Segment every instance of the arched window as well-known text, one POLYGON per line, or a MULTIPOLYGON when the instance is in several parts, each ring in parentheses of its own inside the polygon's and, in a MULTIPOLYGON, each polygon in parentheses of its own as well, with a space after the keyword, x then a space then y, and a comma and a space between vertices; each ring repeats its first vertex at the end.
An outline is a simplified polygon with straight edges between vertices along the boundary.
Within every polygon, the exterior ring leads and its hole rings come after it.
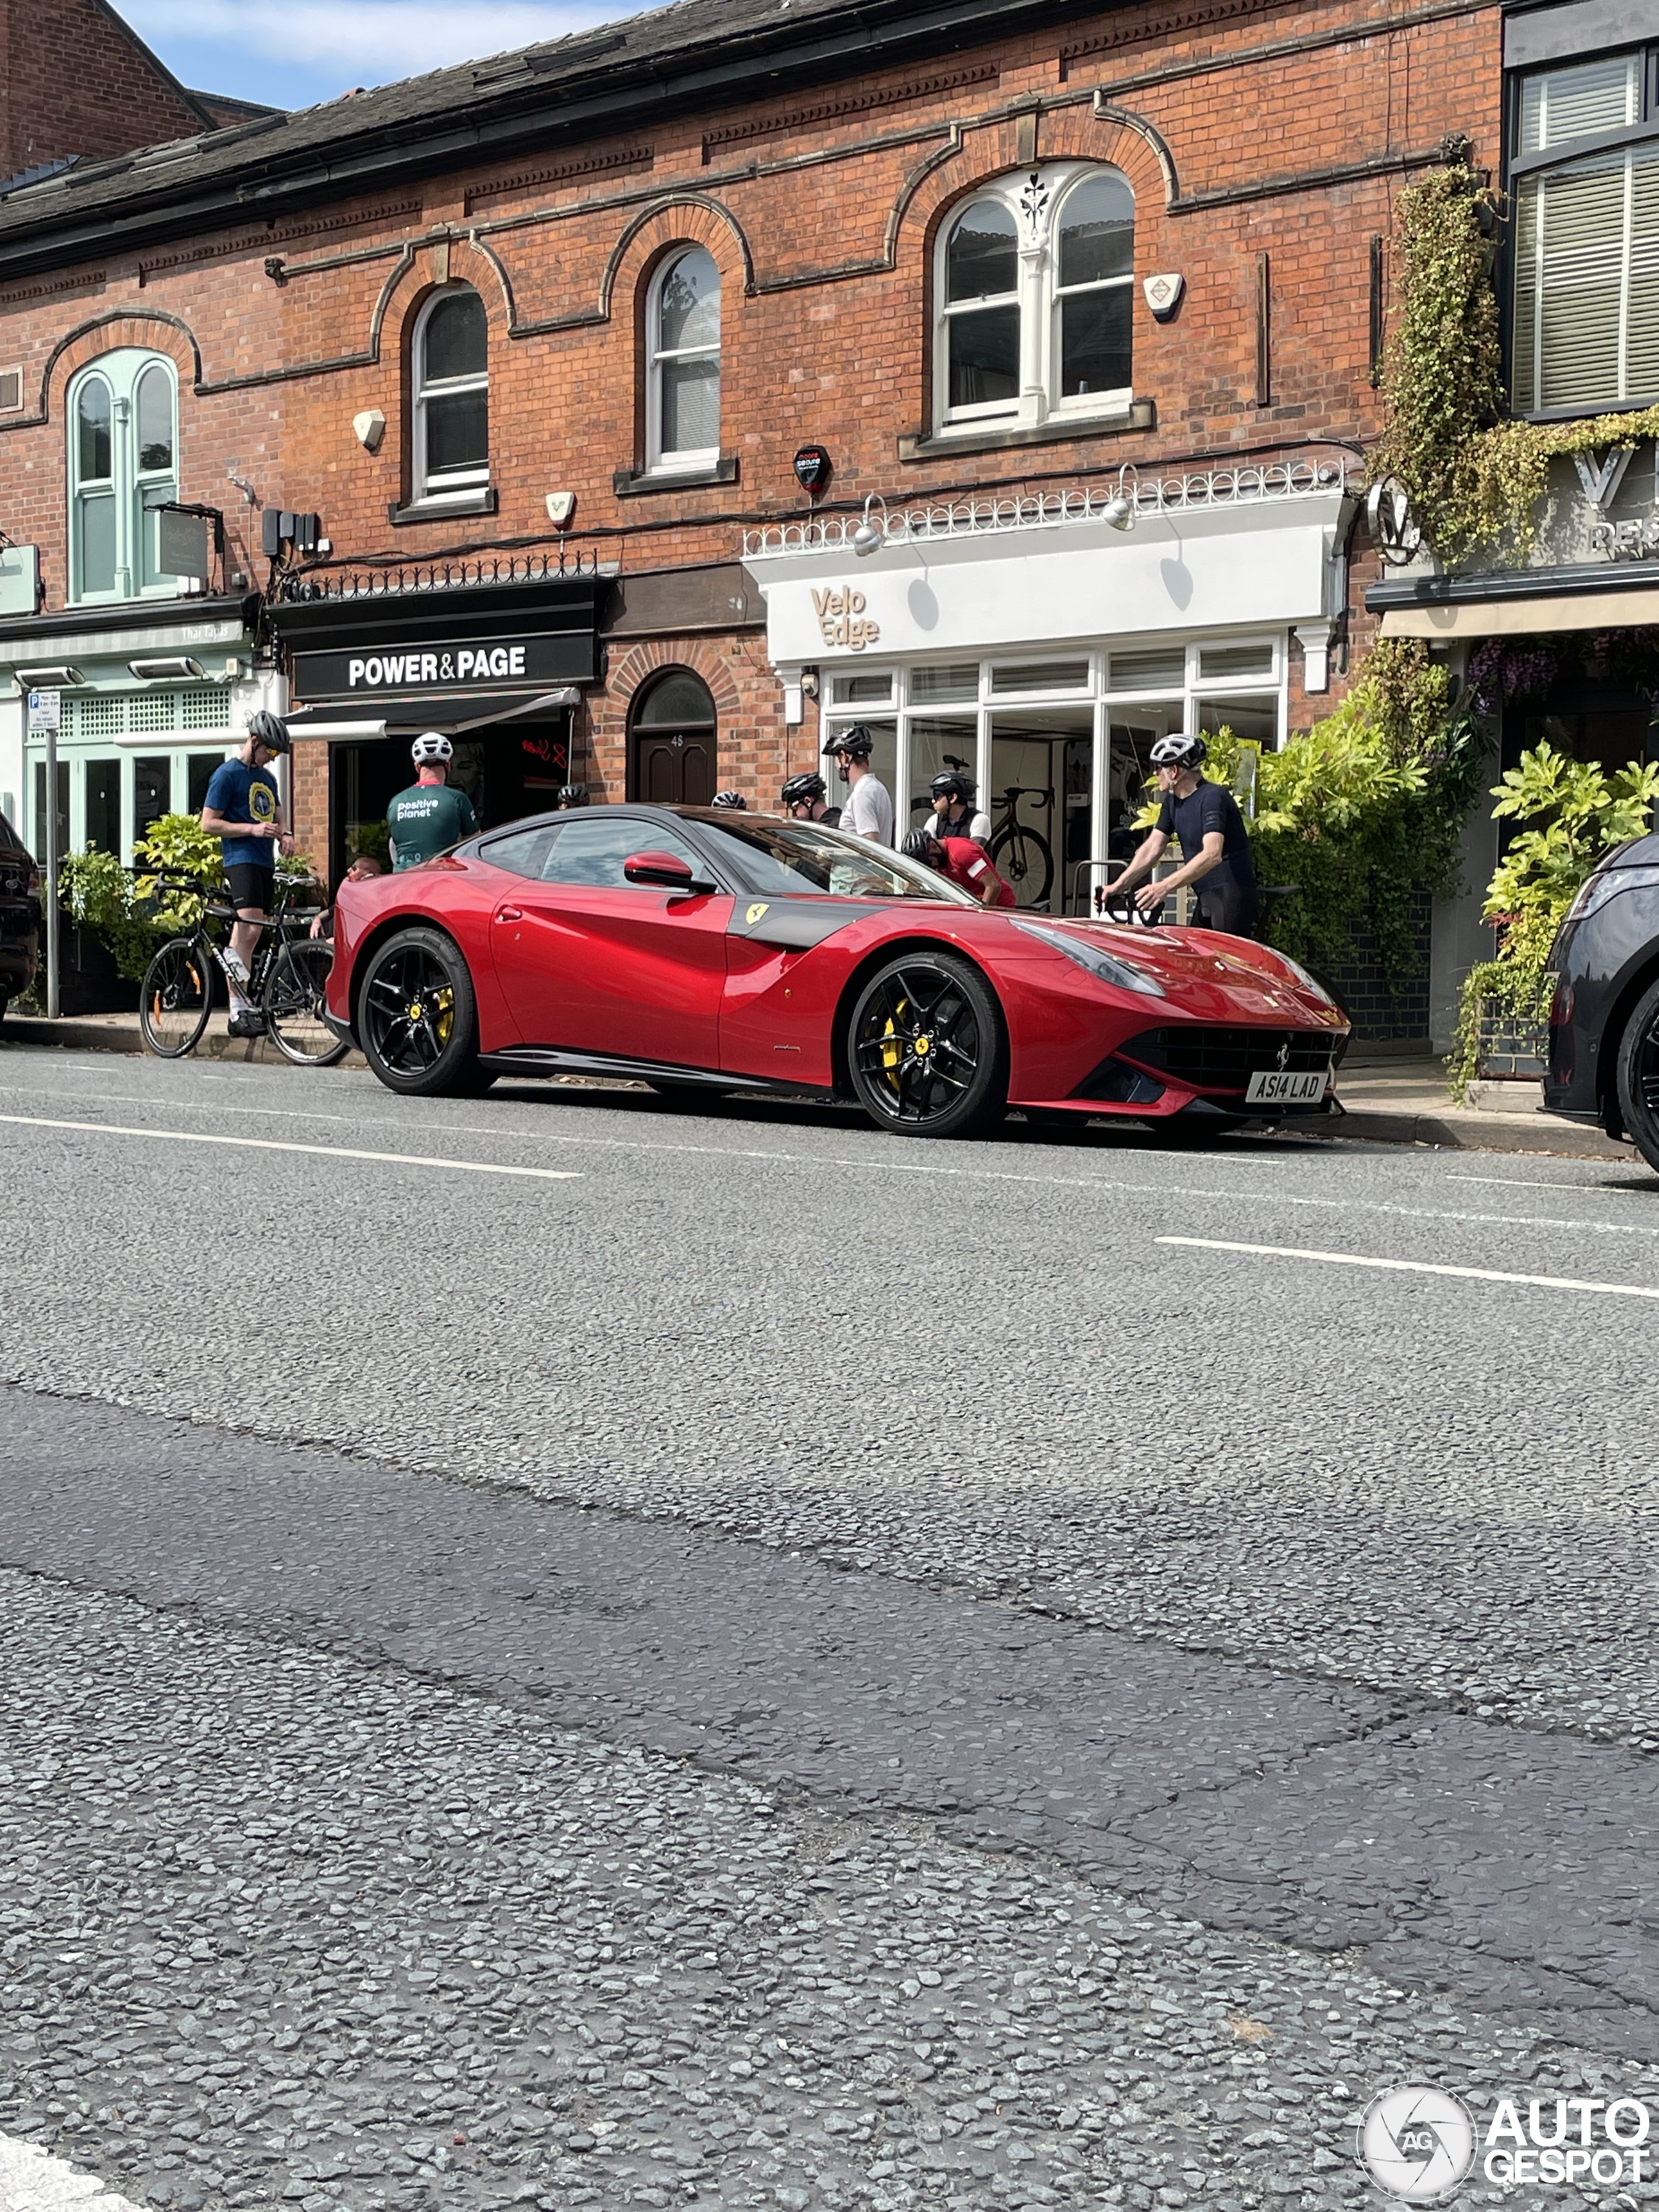
POLYGON ((648 410, 647 463, 651 467, 673 471, 711 466, 718 460, 720 446, 720 301, 719 271, 710 253, 696 246, 669 258, 655 276, 647 298, 648 410))
POLYGON ((427 301, 416 328, 413 351, 413 496, 419 501, 466 497, 489 486, 488 322, 482 298, 472 287, 459 283, 437 292, 427 301))
POLYGON ((942 225, 936 279, 936 412, 941 428, 998 421, 1030 427, 1058 414, 1109 416, 1127 411, 1132 395, 1135 204, 1128 181, 1115 169, 1073 163, 1016 175, 979 188, 967 205, 942 225))
POLYGON ((631 796, 646 803, 708 805, 714 793, 717 748, 716 710, 713 697, 701 678, 690 670, 676 667, 659 674, 636 698, 631 717, 630 778, 631 796))
POLYGON ((70 446, 70 595, 74 600, 118 600, 151 592, 173 593, 177 578, 161 566, 159 508, 178 499, 177 373, 169 358, 124 349, 104 357, 76 378, 69 393, 70 446))

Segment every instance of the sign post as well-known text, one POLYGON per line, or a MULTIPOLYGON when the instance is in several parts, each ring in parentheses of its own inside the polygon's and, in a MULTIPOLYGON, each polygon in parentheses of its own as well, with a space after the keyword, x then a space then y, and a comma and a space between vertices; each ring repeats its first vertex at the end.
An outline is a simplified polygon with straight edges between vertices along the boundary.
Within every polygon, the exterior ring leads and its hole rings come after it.
POLYGON ((55 1021, 60 1015, 58 889, 58 739, 61 714, 61 692, 55 690, 30 691, 27 701, 27 718, 29 732, 44 733, 46 743, 45 776, 45 868, 46 887, 43 921, 46 937, 46 1018, 55 1021))

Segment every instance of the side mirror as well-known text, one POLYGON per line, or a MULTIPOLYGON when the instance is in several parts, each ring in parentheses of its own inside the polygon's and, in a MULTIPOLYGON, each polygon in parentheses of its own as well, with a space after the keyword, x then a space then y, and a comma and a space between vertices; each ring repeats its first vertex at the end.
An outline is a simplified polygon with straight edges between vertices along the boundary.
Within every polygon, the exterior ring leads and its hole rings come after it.
POLYGON ((662 888, 688 895, 712 888, 696 880, 690 865, 684 857, 663 852, 647 850, 628 856, 623 862, 623 875, 629 883, 662 888))

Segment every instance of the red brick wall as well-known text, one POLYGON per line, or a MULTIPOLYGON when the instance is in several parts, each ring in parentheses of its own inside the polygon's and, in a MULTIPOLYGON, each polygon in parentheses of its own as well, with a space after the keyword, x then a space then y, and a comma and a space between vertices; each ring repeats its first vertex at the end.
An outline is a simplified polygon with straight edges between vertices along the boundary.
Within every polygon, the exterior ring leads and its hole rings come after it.
MULTIPOLYGON (((64 389, 76 366, 115 343, 157 343, 180 363, 182 497, 226 507, 235 564, 258 580, 256 519, 225 480, 233 465, 266 504, 321 511, 337 560, 422 562, 476 549, 547 545, 546 493, 576 493, 571 544, 633 573, 737 558, 744 526, 807 511, 790 464, 799 445, 822 441, 835 458, 830 507, 1097 478, 1131 460, 1146 475, 1244 451, 1370 439, 1379 425, 1369 373, 1369 239, 1387 233, 1407 158, 1464 131, 1482 165, 1496 165, 1499 139, 1499 17, 1495 6, 1395 29, 1370 0, 1307 0, 1164 33, 1155 9, 1115 13, 950 58, 996 75, 830 122, 794 124, 758 105, 560 151, 555 165, 636 153, 648 134, 649 160, 514 185, 535 161, 477 165, 445 179, 135 254, 0 295, 0 365, 25 364, 26 416, 0 422, 7 531, 40 547, 49 606, 63 603, 65 567, 64 389), (1188 289, 1177 317, 1160 326, 1135 298, 1135 387, 1157 404, 1158 428, 902 462, 897 441, 927 427, 931 248, 939 222, 975 183, 1028 161, 1115 161, 1137 192, 1136 275, 1179 269, 1188 289), (738 459, 738 482, 626 498, 611 483, 641 456, 640 300, 653 264, 673 243, 705 243, 723 274, 722 447, 738 459), (476 283, 489 313, 494 515, 392 525, 386 510, 409 495, 405 348, 422 299, 445 276, 476 283), (1268 404, 1256 404, 1255 289, 1261 253, 1271 264, 1273 355, 1268 404), (383 409, 389 428, 378 454, 362 449, 350 423, 367 407, 383 409), (704 153, 704 133, 754 124, 763 130, 704 153), (1371 163, 1379 173, 1332 184, 1304 173, 1371 163), (1309 52, 1285 47, 1344 27, 1364 35, 1309 52), (1097 116, 1096 92, 1126 121, 1097 116)), ((650 647, 699 669, 721 701, 722 779, 760 797, 816 755, 816 720, 790 733, 757 632, 650 647)), ((623 789, 628 702, 652 659, 623 647, 581 718, 592 779, 623 789)), ((1295 698, 1293 722, 1327 703, 1295 698)))
POLYGON ((0 179, 61 155, 108 156, 201 131, 208 121, 117 17, 88 0, 0 0, 0 179))

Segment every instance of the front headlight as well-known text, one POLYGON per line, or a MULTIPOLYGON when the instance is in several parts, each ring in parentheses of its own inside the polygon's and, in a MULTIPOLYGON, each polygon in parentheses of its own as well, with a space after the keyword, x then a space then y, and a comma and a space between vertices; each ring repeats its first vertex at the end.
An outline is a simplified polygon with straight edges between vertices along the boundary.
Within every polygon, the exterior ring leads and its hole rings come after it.
POLYGON ((1273 948, 1279 959, 1292 974, 1305 990, 1320 1002, 1340 1012, 1337 1003, 1322 984, 1294 959, 1273 948))
POLYGON ((1071 960, 1100 981, 1120 988, 1146 995, 1163 997, 1168 995, 1158 981, 1090 941, 1024 921, 1017 921, 1014 926, 1071 960))
POLYGON ((1564 927, 1582 922, 1605 905, 1616 895, 1628 890, 1659 888, 1659 866, 1642 866, 1607 869, 1591 877, 1581 888, 1568 912, 1564 927))

